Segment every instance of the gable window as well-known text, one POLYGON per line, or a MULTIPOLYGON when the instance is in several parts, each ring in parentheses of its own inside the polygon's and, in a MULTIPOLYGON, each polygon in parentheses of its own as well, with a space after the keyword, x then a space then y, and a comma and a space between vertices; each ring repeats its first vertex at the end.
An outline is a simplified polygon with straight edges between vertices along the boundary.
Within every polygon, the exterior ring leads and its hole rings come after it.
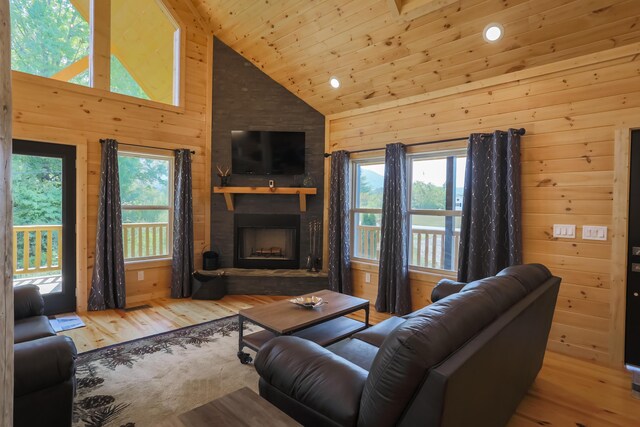
POLYGON ((466 150, 457 150, 444 153, 423 154, 411 155, 408 160, 409 194, 409 211, 411 224, 410 255, 409 264, 413 267, 457 271, 458 255, 466 160, 466 150))
POLYGON ((118 155, 118 162, 122 211, 124 257, 126 261, 145 260, 159 258, 169 258, 172 254, 173 190, 173 172, 174 158, 166 156, 121 152, 118 155))
POLYGON ((381 229, 382 205, 384 178, 384 159, 367 159, 369 160, 356 161, 352 163, 352 224, 352 257, 370 260, 379 260, 381 229))
POLYGON ((11 55, 12 69, 27 73, 86 86, 89 85, 90 28, 87 17, 83 16, 70 0, 10 0, 11 24, 11 55))
POLYGON ((11 55, 12 59, 12 69, 27 73, 166 104, 179 105, 180 57, 181 33, 179 25, 161 0, 10 0, 12 35, 11 55), (92 4, 95 4, 93 23, 91 12, 92 4))

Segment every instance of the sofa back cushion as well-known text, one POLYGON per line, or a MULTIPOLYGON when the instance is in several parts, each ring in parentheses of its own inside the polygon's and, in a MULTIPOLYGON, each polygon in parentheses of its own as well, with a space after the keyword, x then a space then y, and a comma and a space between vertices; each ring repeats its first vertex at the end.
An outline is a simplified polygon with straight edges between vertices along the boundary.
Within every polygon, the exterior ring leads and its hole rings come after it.
POLYGON ((359 426, 390 426, 396 423, 431 367, 441 362, 450 354, 455 351, 508 308, 527 294, 521 283, 513 277, 505 276, 484 279, 468 284, 463 291, 443 299, 416 312, 389 335, 375 357, 366 382, 360 405, 359 426))

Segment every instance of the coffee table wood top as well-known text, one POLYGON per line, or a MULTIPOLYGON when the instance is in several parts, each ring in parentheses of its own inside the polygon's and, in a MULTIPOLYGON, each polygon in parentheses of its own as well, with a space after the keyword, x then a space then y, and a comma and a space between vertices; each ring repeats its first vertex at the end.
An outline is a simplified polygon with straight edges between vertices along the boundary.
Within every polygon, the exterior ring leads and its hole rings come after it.
POLYGON ((245 387, 180 415, 173 415, 160 424, 160 427, 209 427, 213 426, 222 427, 252 426, 271 427, 295 427, 301 425, 248 388, 245 387))
POLYGON ((338 317, 352 312, 359 308, 363 308, 369 305, 368 300, 347 295, 327 290, 323 290, 302 296, 305 297, 314 295, 321 298, 328 303, 312 309, 298 306, 286 300, 279 301, 247 309, 240 310, 239 314, 249 320, 253 321, 263 327, 279 334, 288 334, 322 322, 326 320, 338 317))

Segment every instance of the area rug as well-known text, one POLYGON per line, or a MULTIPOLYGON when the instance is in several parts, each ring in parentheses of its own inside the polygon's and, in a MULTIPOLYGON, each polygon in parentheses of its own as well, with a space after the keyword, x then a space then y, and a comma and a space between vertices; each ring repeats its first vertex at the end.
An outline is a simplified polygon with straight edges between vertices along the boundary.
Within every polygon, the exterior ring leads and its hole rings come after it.
MULTIPOLYGON (((80 354, 77 363, 77 393, 74 406, 74 427, 136 427, 155 426, 168 415, 182 413, 245 386, 257 391, 258 376, 252 365, 242 365, 236 356, 238 340, 238 320, 237 315, 80 354)), ((244 332, 249 333, 260 329, 249 325, 244 332)))

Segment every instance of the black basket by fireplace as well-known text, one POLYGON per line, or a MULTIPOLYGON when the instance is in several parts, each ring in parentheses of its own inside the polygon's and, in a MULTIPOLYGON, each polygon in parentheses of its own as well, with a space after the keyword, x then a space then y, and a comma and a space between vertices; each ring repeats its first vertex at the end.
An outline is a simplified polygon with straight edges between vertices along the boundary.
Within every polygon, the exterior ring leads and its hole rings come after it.
POLYGON ((219 255, 217 252, 211 251, 207 251, 203 253, 203 270, 215 270, 219 268, 219 255))

